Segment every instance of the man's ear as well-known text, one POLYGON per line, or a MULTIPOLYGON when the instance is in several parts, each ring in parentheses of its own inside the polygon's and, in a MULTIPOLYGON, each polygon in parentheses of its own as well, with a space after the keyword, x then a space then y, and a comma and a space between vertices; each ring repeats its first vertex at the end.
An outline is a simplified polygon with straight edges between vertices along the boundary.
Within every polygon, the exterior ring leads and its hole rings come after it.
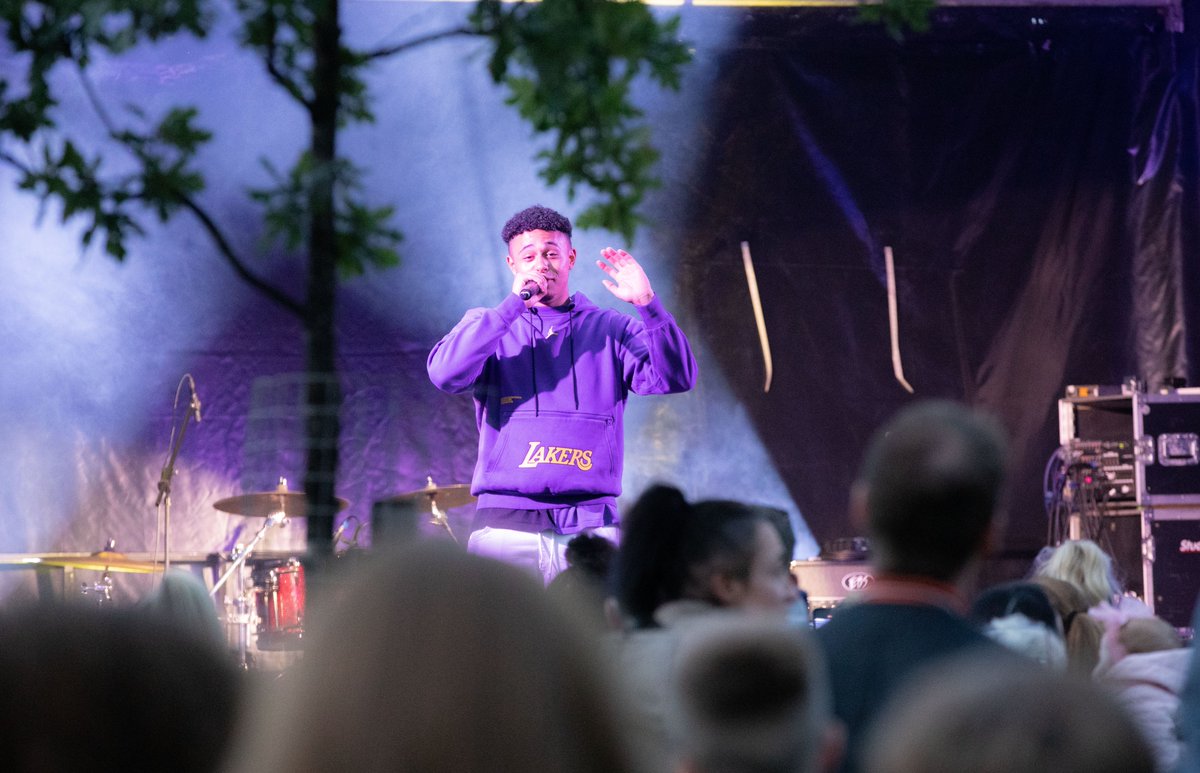
POLYGON ((517 272, 516 263, 511 255, 506 253, 504 257, 507 265, 515 276, 517 272))
POLYGON ((1004 518, 998 515, 994 515, 983 534, 980 541, 979 555, 983 557, 991 556, 996 546, 1003 544, 1003 535, 1005 522, 1004 518))
POLYGON ((745 583, 725 573, 717 572, 709 578, 709 590, 712 598, 716 599, 721 606, 733 606, 740 602, 745 590, 745 583))
POLYGON ((856 534, 863 535, 869 533, 868 496, 868 489, 866 484, 860 481, 856 481, 851 488, 849 504, 849 521, 856 534))
POLYGON ((818 754, 818 769, 824 773, 834 773, 840 766, 845 755, 846 745, 846 726, 839 720, 831 719, 820 741, 820 750, 818 754))

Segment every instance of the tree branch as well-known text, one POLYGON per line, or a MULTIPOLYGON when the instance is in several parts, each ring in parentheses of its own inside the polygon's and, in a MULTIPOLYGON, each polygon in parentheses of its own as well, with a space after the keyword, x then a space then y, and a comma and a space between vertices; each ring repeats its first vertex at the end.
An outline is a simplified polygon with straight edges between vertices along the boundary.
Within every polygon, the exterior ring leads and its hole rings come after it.
POLYGON ((276 42, 276 26, 273 22, 266 47, 266 54, 265 61, 267 72, 276 83, 287 92, 311 114, 313 107, 312 101, 306 96, 298 84, 279 70, 276 58, 278 49, 276 42))
POLYGON ((177 194, 181 204, 197 218, 217 247, 219 252, 242 279, 285 309, 303 320, 306 313, 305 306, 251 271, 228 242, 220 228, 203 207, 187 194, 177 194))
POLYGON ((364 61, 386 58, 416 47, 439 40, 457 36, 478 36, 484 34, 466 26, 447 29, 414 38, 404 42, 366 52, 361 55, 364 61))
MULTIPOLYGON (((242 279, 287 310, 303 320, 306 310, 304 306, 275 286, 253 273, 228 241, 221 229, 203 207, 183 191, 173 190, 174 197, 198 219, 207 232, 220 253, 242 279)), ((114 123, 109 116, 85 71, 79 67, 79 74, 87 96, 111 139, 127 149, 140 161, 145 163, 147 157, 138 148, 132 147, 121 139, 114 123)), ((5 154, 4 161, 15 162, 5 154)))
POLYGON ((0 161, 2 161, 24 174, 28 175, 31 171, 31 167, 6 151, 0 151, 0 161))

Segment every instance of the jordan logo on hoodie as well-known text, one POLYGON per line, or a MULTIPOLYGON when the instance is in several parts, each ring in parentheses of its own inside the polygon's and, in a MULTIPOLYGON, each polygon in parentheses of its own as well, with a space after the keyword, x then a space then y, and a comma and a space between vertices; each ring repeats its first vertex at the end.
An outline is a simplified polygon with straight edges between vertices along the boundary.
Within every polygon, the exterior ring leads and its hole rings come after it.
POLYGON ((530 441, 528 450, 523 461, 519 464, 519 468, 534 468, 541 464, 551 464, 573 466, 584 472, 593 468, 592 451, 564 447, 550 446, 544 446, 538 441, 530 441))

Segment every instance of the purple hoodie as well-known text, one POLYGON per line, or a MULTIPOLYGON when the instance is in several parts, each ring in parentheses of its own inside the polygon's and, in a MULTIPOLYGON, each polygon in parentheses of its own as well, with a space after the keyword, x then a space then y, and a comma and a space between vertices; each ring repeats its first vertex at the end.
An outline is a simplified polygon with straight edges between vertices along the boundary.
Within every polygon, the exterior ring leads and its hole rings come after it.
POLYGON ((688 391, 695 382, 697 367, 686 337, 657 297, 639 309, 641 321, 613 310, 601 309, 579 292, 564 307, 526 307, 515 293, 494 308, 473 308, 432 350, 426 363, 430 379, 437 388, 450 393, 473 392, 479 436, 478 456, 471 487, 480 508, 540 509, 586 504, 613 504, 621 491, 623 452, 623 413, 628 394, 662 394, 688 391))

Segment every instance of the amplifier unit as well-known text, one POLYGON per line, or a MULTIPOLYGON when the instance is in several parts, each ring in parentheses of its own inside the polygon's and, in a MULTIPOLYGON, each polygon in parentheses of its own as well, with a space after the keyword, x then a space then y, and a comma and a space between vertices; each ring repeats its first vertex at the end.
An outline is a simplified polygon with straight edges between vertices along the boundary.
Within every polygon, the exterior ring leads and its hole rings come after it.
POLYGON ((1128 389, 1124 394, 1098 393, 1078 387, 1067 387, 1067 397, 1059 401, 1059 435, 1067 485, 1063 495, 1085 496, 1109 515, 1116 507, 1155 505, 1183 506, 1200 504, 1200 390, 1192 388, 1149 393, 1128 389))
POLYGON ((825 608, 834 606, 847 596, 867 588, 874 580, 870 565, 864 561, 803 560, 790 563, 791 571, 799 586, 808 596, 808 601, 811 608, 825 608))

